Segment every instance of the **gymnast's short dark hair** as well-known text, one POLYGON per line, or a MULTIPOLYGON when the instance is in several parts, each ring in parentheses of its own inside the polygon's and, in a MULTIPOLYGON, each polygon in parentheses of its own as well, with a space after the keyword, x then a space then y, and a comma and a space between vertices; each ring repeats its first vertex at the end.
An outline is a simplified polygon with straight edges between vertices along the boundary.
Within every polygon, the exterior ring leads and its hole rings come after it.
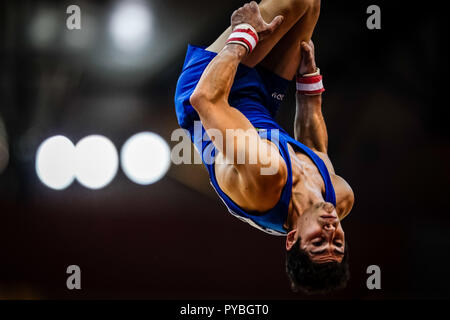
POLYGON ((292 291, 297 292, 301 292, 309 294, 324 294, 331 291, 345 288, 350 277, 348 261, 348 250, 347 243, 345 244, 343 260, 339 262, 316 263, 312 261, 308 253, 300 248, 300 236, 296 242, 290 250, 286 251, 286 271, 290 281, 292 291))

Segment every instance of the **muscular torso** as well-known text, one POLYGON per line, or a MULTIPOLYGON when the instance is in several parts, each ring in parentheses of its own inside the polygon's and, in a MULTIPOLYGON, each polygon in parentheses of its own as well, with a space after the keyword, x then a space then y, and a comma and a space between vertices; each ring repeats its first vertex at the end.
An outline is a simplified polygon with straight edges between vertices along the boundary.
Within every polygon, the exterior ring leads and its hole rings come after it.
MULTIPOLYGON (((317 167, 311 159, 305 154, 301 152, 295 152, 293 148, 289 144, 289 148, 292 171, 292 194, 289 209, 290 214, 294 206, 301 207, 303 205, 311 205, 316 202, 324 200, 325 188, 325 184, 321 175, 317 167)), ((314 151, 324 162, 329 172, 332 184, 335 191, 336 199, 336 212, 341 220, 348 214, 353 204, 353 191, 347 182, 341 177, 335 174, 334 169, 327 155, 324 153, 314 151)))
MULTIPOLYGON (((290 154, 292 173, 292 194, 289 206, 289 217, 293 216, 293 211, 297 211, 304 206, 307 206, 319 201, 324 201, 325 185, 322 177, 318 169, 312 160, 305 154, 301 152, 295 152, 291 145, 288 145, 290 154)), ((222 153, 217 153, 216 158, 215 171, 217 180, 222 190, 237 204, 242 208, 257 215, 259 211, 267 211, 267 207, 263 210, 255 210, 254 203, 259 201, 264 202, 268 195, 255 193, 253 189, 248 186, 248 182, 241 178, 239 171, 230 164, 223 164, 222 153)), ((343 219, 349 212, 353 204, 353 191, 345 180, 341 177, 335 174, 334 169, 327 155, 324 153, 314 151, 324 162, 329 172, 336 196, 336 210, 340 219, 343 219)), ((279 195, 274 197, 273 206, 278 202, 279 195)), ((288 219, 285 224, 285 228, 289 229, 290 220, 288 219)))

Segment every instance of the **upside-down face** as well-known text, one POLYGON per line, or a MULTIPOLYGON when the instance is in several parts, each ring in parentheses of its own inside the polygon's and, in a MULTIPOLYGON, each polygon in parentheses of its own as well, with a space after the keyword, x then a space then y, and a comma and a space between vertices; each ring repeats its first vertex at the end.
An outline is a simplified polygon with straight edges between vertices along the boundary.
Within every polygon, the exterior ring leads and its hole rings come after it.
POLYGON ((344 256, 345 240, 345 235, 343 230, 335 208, 330 202, 321 202, 314 205, 303 213, 298 219, 296 228, 289 232, 286 241, 286 247, 288 251, 298 238, 301 237, 300 248, 308 254, 313 262, 317 263, 336 262, 341 262, 344 256))

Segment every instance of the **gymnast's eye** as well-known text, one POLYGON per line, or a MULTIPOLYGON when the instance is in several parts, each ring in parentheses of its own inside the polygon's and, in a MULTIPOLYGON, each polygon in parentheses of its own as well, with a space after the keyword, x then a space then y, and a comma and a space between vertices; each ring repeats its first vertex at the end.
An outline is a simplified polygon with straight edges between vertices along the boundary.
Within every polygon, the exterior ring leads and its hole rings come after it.
POLYGON ((317 247, 321 246, 323 244, 323 240, 321 239, 319 240, 313 241, 312 244, 317 247))
POLYGON ((343 244, 341 242, 335 241, 334 243, 338 248, 342 247, 343 244))

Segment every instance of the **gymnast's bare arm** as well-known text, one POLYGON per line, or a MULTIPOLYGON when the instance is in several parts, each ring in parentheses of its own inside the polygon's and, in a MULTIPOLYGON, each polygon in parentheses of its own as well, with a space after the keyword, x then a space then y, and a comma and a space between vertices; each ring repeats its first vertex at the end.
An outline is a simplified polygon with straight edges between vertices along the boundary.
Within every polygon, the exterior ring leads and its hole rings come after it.
MULTIPOLYGON (((196 88, 190 99, 192 105, 198 113, 201 121, 212 140, 217 150, 215 169, 216 177, 221 188, 233 201, 246 210, 263 212, 273 207, 278 201, 282 190, 287 178, 287 170, 286 165, 277 148, 272 142, 260 138, 257 132, 247 118, 239 111, 228 104, 228 97, 238 65, 246 56, 246 49, 238 44, 227 44, 210 63, 204 71, 196 88), (273 167, 277 170, 270 175, 261 175, 261 168, 273 167), (238 163, 238 155, 245 154, 245 163, 238 163), (249 144, 238 142, 241 138, 250 140, 249 144), (232 135, 227 135, 230 129, 234 130, 232 135), (249 159, 256 159, 255 163, 250 163, 249 159), (229 144, 233 148, 226 148, 229 144), (217 137, 219 132, 221 137, 217 137)), ((261 41, 272 33, 282 21, 282 17, 277 17, 269 24, 262 19, 258 5, 254 2, 243 6, 234 12, 231 19, 232 27, 242 23, 247 23, 253 26, 257 32, 261 41)))
MULTIPOLYGON (((352 208, 354 201, 354 194, 349 184, 341 177, 336 174, 332 164, 328 156, 328 135, 326 126, 322 112, 322 94, 314 95, 305 95, 296 92, 296 113, 294 125, 295 138, 313 150, 325 163, 329 171, 336 194, 337 203, 336 210, 341 220, 348 215, 352 208)), ((314 55, 314 45, 312 41, 308 43, 302 42, 301 46, 302 57, 299 69, 299 74, 313 73, 317 70, 314 55)))

